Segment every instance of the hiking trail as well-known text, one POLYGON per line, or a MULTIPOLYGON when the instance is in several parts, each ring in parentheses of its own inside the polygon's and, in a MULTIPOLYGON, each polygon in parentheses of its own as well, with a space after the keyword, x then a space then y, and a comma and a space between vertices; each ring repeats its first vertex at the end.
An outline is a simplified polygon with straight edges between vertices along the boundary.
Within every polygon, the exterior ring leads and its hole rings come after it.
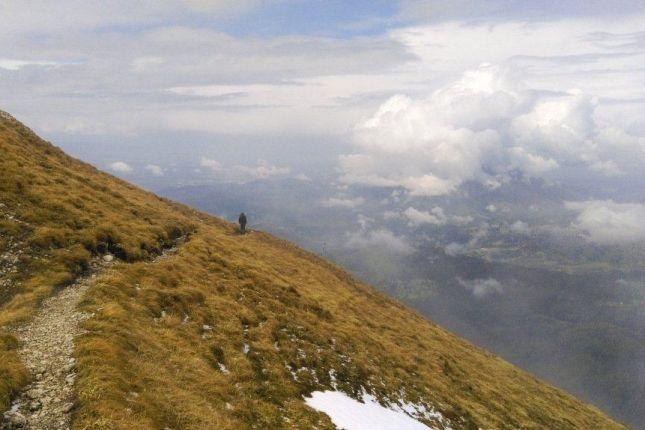
MULTIPOLYGON (((57 294, 44 300, 40 309, 31 321, 13 330, 13 334, 20 340, 21 346, 18 353, 23 363, 30 373, 32 380, 13 401, 10 409, 4 413, 0 426, 0 430, 69 430, 71 421, 71 413, 75 405, 74 383, 76 378, 76 365, 74 357, 74 339, 84 333, 80 323, 92 316, 76 309, 86 292, 99 277, 107 272, 115 261, 111 255, 107 255, 100 259, 93 260, 89 274, 79 278, 72 284, 60 290, 57 294)), ((156 263, 176 251, 175 246, 166 250, 149 263, 156 263)))

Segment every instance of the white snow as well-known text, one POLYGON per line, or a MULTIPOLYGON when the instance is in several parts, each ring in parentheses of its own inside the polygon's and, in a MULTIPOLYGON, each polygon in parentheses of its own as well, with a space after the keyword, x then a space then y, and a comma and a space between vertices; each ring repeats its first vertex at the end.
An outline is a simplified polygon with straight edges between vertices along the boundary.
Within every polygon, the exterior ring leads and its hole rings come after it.
POLYGON ((380 405, 373 396, 366 394, 363 397, 364 404, 341 392, 335 391, 317 391, 312 393, 311 398, 305 398, 306 404, 312 408, 328 415, 332 421, 338 428, 346 430, 429 430, 429 427, 411 417, 399 408, 395 410, 380 405))

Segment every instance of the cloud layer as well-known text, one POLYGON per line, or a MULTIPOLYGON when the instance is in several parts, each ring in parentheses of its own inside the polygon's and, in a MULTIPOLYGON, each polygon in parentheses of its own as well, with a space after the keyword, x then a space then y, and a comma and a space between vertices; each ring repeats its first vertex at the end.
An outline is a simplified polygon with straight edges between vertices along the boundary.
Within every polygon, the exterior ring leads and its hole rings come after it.
POLYGON ((372 249, 382 251, 390 252, 394 254, 405 255, 413 253, 414 249, 408 241, 404 237, 398 236, 388 229, 380 228, 375 230, 369 231, 362 229, 357 232, 349 234, 345 245, 350 248, 363 249, 372 249))
POLYGON ((578 214, 573 226, 582 231, 594 242, 607 245, 631 243, 645 241, 645 204, 617 203, 611 200, 594 200, 581 202, 569 202, 565 204, 567 209, 577 212, 578 214))
POLYGON ((278 177, 282 177, 288 175, 291 171, 290 167, 275 166, 262 159, 258 160, 256 165, 242 165, 224 166, 217 160, 205 157, 202 157, 200 161, 201 166, 208 169, 220 180, 230 182, 242 183, 257 180, 263 180, 278 177))
POLYGON ((576 89, 563 92, 546 92, 526 87, 506 69, 488 64, 464 73, 460 79, 434 92, 426 98, 413 98, 401 95, 394 96, 384 103, 373 116, 356 126, 354 139, 358 152, 339 158, 344 182, 376 186, 403 187, 412 195, 436 196, 450 194, 466 181, 477 181, 493 187, 505 182, 511 172, 520 172, 526 176, 544 176, 558 169, 584 167, 590 175, 615 176, 637 172, 645 160, 645 136, 631 134, 619 125, 597 116, 598 100, 576 89))
POLYGON ((502 293, 504 289, 503 285, 497 280, 493 278, 468 280, 460 278, 456 278, 461 286, 472 292, 473 295, 477 298, 483 298, 491 295, 498 294, 502 293))

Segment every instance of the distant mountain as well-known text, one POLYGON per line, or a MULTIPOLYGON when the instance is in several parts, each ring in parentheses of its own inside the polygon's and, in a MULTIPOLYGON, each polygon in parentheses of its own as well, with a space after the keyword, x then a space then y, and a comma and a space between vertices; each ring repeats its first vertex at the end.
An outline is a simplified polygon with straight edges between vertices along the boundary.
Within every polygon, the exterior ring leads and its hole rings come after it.
POLYGON ((540 381, 504 361, 460 339, 358 281, 334 265, 260 230, 241 236, 234 225, 150 194, 71 158, 38 137, 6 113, 0 116, 0 254, 3 262, 0 277, 0 407, 8 409, 12 398, 22 399, 5 416, 5 428, 20 428, 53 414, 76 429, 332 428, 342 422, 337 413, 342 408, 362 408, 358 398, 388 419, 411 428, 460 429, 497 428, 617 429, 624 428, 596 409, 540 381), (69 401, 60 408, 50 408, 60 400, 51 393, 62 376, 69 401), (50 318, 80 329, 75 338, 56 324, 47 325, 50 318), (62 348, 52 348, 34 343, 41 336, 62 348), (69 343, 46 338, 53 331, 69 343), (48 354, 52 360, 41 360, 35 350, 48 354), (68 302, 77 295, 79 310, 68 302), (74 356, 62 362, 58 358, 68 352, 74 356), (51 377, 52 385, 41 383, 51 377))

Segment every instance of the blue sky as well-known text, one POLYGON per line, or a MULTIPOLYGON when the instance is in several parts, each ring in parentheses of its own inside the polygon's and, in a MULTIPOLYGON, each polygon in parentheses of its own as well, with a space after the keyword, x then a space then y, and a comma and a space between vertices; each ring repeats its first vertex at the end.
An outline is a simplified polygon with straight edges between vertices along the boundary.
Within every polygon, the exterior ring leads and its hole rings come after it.
POLYGON ((397 2, 381 0, 368 1, 364 0, 348 1, 337 0, 321 1, 296 1, 279 2, 275 4, 262 6, 236 19, 219 22, 220 28, 228 33, 239 36, 273 37, 271 36, 301 34, 343 38, 354 37, 358 35, 371 35, 384 33, 388 28, 392 26, 400 8, 397 2))

